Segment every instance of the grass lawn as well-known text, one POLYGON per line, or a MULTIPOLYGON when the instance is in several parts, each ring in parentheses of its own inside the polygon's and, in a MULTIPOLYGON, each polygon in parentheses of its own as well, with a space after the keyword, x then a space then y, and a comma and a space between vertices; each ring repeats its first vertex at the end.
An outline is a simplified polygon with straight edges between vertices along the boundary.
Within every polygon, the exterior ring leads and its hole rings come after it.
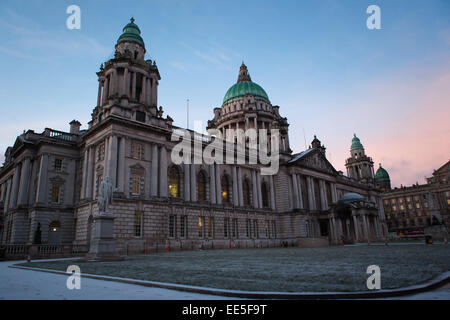
POLYGON ((181 251, 166 253, 155 253, 147 255, 131 256, 120 262, 87 262, 75 261, 35 262, 20 264, 22 265, 52 269, 65 270, 72 264, 78 265, 83 273, 95 274, 181 284, 227 289, 251 291, 318 292, 339 291, 367 291, 366 282, 369 276, 366 272, 368 265, 378 265, 381 269, 381 289, 399 288, 419 283, 432 278, 450 269, 450 245, 434 245, 353 246, 316 248, 285 248, 213 250, 195 251, 181 251))

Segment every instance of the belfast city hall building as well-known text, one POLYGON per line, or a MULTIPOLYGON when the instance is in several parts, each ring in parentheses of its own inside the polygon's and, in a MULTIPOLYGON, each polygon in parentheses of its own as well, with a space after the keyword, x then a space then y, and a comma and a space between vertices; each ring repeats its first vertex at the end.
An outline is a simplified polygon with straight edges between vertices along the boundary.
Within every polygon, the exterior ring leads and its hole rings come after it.
MULTIPOLYGON (((97 199, 101 182, 108 176, 114 189, 109 209, 114 215, 114 234, 119 252, 139 252, 172 249, 244 248, 286 246, 314 246, 373 241, 385 239, 387 230, 380 189, 375 178, 372 159, 366 155, 360 140, 354 135, 346 163, 347 175, 335 169, 326 157, 326 149, 315 136, 307 150, 295 154, 290 147, 287 119, 280 115, 280 107, 272 104, 263 88, 252 81, 246 66, 241 64, 237 81, 226 93, 222 106, 213 110, 213 119, 208 122, 207 129, 225 130, 277 129, 279 133, 279 169, 272 175, 261 174, 262 163, 173 163, 171 153, 179 141, 172 141, 172 132, 184 129, 173 126, 173 121, 158 105, 158 84, 161 79, 156 62, 145 59, 146 50, 139 27, 132 20, 124 28, 116 44, 114 57, 102 65, 97 73, 99 82, 97 103, 87 129, 80 130, 81 124, 73 119, 68 132, 46 129, 40 133, 29 130, 18 136, 13 146, 7 148, 4 163, 0 170, 0 244, 37 244, 83 246, 88 250, 94 231, 94 218, 98 211, 97 199)), ((189 131, 196 137, 203 150, 214 137, 189 131)))

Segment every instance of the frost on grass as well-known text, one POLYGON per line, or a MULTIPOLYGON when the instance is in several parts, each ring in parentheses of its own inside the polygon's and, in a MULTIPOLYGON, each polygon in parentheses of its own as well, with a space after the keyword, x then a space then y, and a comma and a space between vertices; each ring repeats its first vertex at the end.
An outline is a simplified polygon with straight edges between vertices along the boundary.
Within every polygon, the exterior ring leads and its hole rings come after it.
POLYGON ((25 265, 51 269, 66 270, 67 266, 73 264, 79 265, 82 273, 96 274, 154 281, 236 290, 257 291, 312 292, 332 292, 363 291, 367 290, 366 281, 369 276, 366 272, 368 265, 378 265, 381 269, 381 289, 398 288, 416 284, 430 279, 450 269, 450 246, 438 245, 409 245, 407 246, 370 246, 309 248, 226 249, 222 250, 188 251, 132 256, 121 262, 84 262, 76 261, 34 262, 25 265))

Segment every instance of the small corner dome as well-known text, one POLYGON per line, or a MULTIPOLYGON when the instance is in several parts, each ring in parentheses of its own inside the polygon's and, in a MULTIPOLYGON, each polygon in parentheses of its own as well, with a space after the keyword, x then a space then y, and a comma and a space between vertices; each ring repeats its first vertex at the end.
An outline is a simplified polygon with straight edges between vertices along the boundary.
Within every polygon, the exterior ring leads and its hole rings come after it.
POLYGON ((342 195, 338 202, 343 203, 356 202, 360 201, 364 201, 364 197, 361 195, 357 193, 344 193, 346 194, 342 195))
POLYGON ((354 136, 352 140, 351 149, 351 150, 360 149, 364 149, 362 144, 361 144, 360 140, 356 135, 355 133, 354 136))
POLYGON ((135 42, 145 47, 144 41, 143 40, 141 36, 140 37, 141 32, 139 28, 134 22, 134 18, 131 18, 129 23, 123 28, 123 32, 121 36, 119 38, 117 42, 118 43, 127 41, 131 42, 135 42))
POLYGON ((378 182, 381 182, 390 181, 390 178, 388 173, 383 167, 382 169, 381 163, 377 171, 375 176, 375 180, 378 182))

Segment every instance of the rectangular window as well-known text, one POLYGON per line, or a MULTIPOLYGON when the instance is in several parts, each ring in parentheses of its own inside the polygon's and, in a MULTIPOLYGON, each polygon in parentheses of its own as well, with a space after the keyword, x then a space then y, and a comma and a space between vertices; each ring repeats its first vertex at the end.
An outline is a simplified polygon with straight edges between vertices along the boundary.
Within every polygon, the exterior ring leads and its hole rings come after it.
POLYGON ((54 184, 52 187, 51 198, 51 202, 54 203, 58 204, 60 201, 60 185, 54 184))
POLYGON ((213 238, 214 233, 213 229, 214 231, 214 217, 208 217, 208 236, 209 238, 213 238))
POLYGON ((418 209, 422 208, 421 207, 420 203, 416 203, 416 208, 418 209))
POLYGON ((180 219, 180 237, 185 238, 187 238, 187 216, 181 216, 180 219))
POLYGON ((198 217, 198 234, 199 238, 203 238, 204 236, 204 217, 200 217, 202 216, 198 217))
POLYGON ((264 224, 265 234, 266 238, 269 238, 270 237, 269 230, 269 221, 267 220, 266 219, 264 224))
POLYGON ((131 157, 134 159, 140 160, 144 159, 144 146, 140 143, 132 143, 131 148, 131 157))
POLYGON ((136 211, 135 214, 134 229, 135 237, 141 237, 142 235, 142 212, 140 211, 136 211))
POLYGON ((258 221, 259 220, 255 219, 253 221, 253 234, 254 238, 259 238, 259 234, 258 221))
POLYGON ((55 159, 54 168, 55 171, 60 172, 62 171, 62 159, 55 159))
POLYGON ((272 222, 272 227, 273 237, 275 238, 277 237, 276 226, 276 222, 274 219, 272 222))
POLYGON ((141 194, 141 179, 142 179, 141 175, 134 173, 132 173, 131 182, 131 194, 137 196, 141 194))
POLYGON ((142 122, 145 123, 146 121, 146 113, 141 111, 136 111, 136 121, 142 122))
POLYGON ((105 152, 105 145, 103 142, 102 144, 98 146, 97 160, 99 161, 103 161, 104 160, 105 152))
POLYGON ((229 236, 229 218, 224 218, 224 238, 228 238, 229 236))
POLYGON ((173 238, 176 237, 176 215, 170 215, 169 218, 169 237, 173 238))
POLYGON ((246 237, 249 238, 250 238, 251 234, 251 221, 252 220, 248 219, 246 221, 246 237))
POLYGON ((233 238, 237 238, 238 236, 238 220, 237 218, 233 218, 232 223, 232 236, 233 238))

